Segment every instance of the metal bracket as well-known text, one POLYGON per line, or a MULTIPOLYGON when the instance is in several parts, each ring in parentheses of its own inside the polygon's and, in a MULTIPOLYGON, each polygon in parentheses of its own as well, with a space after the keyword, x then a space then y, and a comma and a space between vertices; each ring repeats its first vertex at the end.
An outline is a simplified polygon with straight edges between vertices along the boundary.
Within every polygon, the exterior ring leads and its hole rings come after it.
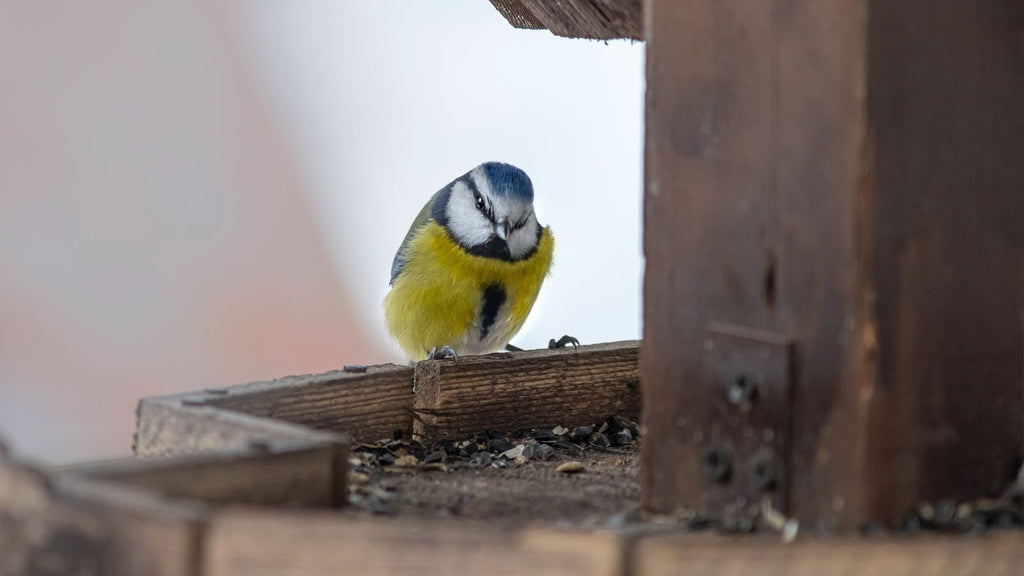
POLYGON ((753 529, 756 520, 769 503, 774 510, 786 512, 788 504, 791 400, 794 344, 787 336, 729 325, 715 324, 708 327, 704 344, 705 384, 710 391, 711 406, 709 430, 702 447, 701 469, 704 480, 704 511, 728 530, 745 531, 753 529))

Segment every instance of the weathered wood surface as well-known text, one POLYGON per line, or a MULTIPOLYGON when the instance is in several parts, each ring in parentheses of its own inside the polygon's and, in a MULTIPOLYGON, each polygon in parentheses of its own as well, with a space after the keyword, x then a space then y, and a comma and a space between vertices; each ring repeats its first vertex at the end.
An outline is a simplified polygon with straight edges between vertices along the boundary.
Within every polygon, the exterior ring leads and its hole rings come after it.
POLYGON ((569 426, 592 424, 604 418, 617 415, 636 419, 640 409, 638 362, 638 342, 632 341, 582 346, 577 349, 540 350, 420 362, 416 368, 416 393, 414 433, 436 439, 458 439, 488 430, 511 430, 534 427, 569 426))
POLYGON ((854 538, 800 541, 784 546, 777 539, 690 535, 659 535, 641 539, 631 552, 633 576, 721 576, 743 574, 774 576, 796 575, 837 576, 860 574, 875 576, 1019 576, 1024 568, 1024 532, 1010 531, 977 536, 898 536, 883 538, 854 538))
POLYGON ((0 455, 0 574, 25 575, 99 574, 117 576, 196 576, 200 561, 200 546, 206 509, 202 504, 185 501, 169 502, 160 497, 130 488, 37 470, 5 461, 0 455))
POLYGON ((445 438, 489 430, 510 430, 540 426, 591 424, 602 418, 615 415, 638 419, 640 407, 638 384, 638 343, 622 342, 556 350, 542 350, 461 357, 455 360, 424 361, 413 368, 390 365, 365 367, 365 372, 334 372, 144 399, 139 404, 135 449, 138 456, 162 456, 247 448, 253 441, 276 440, 336 441, 331 432, 345 432, 356 440, 369 442, 392 436, 395 431, 445 438))
POLYGON ((1024 196, 1021 192, 1024 51, 1018 50, 1024 7, 1019 1, 902 3, 867 0, 814 1, 752 0, 679 2, 650 0, 644 5, 651 26, 647 44, 644 337, 643 373, 645 437, 641 478, 646 506, 658 510, 700 505, 710 481, 700 464, 713 438, 712 400, 724 383, 707 381, 709 326, 722 323, 791 338, 795 347, 789 488, 790 511, 813 529, 854 528, 870 518, 894 524, 920 499, 973 499, 1007 484, 1021 455, 1024 403, 1021 313, 1024 304, 1024 196))
POLYGON ((78 466, 62 469, 66 473, 99 479, 170 497, 197 499, 208 503, 322 507, 341 506, 347 502, 347 444, 342 442, 325 442, 313 444, 306 442, 268 442, 246 451, 226 451, 210 454, 182 456, 157 459, 129 459, 78 466))
POLYGON ((335 511, 216 507, 190 499, 169 498, 117 482, 85 478, 83 474, 41 470, 10 462, 0 452, 0 573, 44 575, 72 574, 200 576, 352 573, 369 575, 438 574, 634 575, 689 574, 709 576, 731 574, 813 574, 817 576, 868 573, 873 575, 984 576, 1018 575, 1024 562, 1024 532, 992 532, 984 535, 916 536, 803 540, 784 546, 775 536, 728 537, 705 534, 672 534, 635 527, 625 531, 602 530, 584 531, 546 527, 508 530, 489 523, 456 519, 400 519, 356 518, 335 511))
POLYGON ((491 0, 492 5, 516 28, 533 29, 548 29, 555 35, 572 38, 603 39, 601 40, 624 38, 636 40, 643 40, 642 0, 564 0, 557 2, 546 0, 491 0))
POLYGON ((487 524, 465 520, 444 520, 426 521, 418 519, 389 520, 348 518, 334 514, 239 511, 220 512, 212 519, 206 544, 205 576, 302 574, 310 576, 344 573, 368 576, 516 574, 578 576, 621 575, 625 557, 623 541, 612 532, 577 532, 548 529, 529 529, 512 532, 497 529, 487 524))
POLYGON ((716 322, 796 337, 798 358, 793 385, 792 509, 804 520, 832 524, 860 513, 851 492, 861 476, 862 444, 856 427, 860 382, 856 368, 859 320, 856 297, 856 193, 863 177, 862 152, 867 138, 863 96, 864 7, 859 0, 828 2, 800 1, 787 10, 777 1, 649 1, 652 29, 647 56, 647 136, 644 246, 646 257, 643 376, 646 426, 641 481, 647 506, 661 510, 700 505, 707 483, 699 465, 711 442, 711 400, 723 382, 705 382, 705 344, 708 326, 716 322), (836 510, 832 497, 847 499, 836 510))
POLYGON ((871 368, 876 371, 867 424, 870 452, 867 464, 869 514, 896 521, 898 513, 917 499, 969 498, 1001 491, 1020 465, 1024 443, 1024 120, 1024 4, 1019 0, 894 2, 868 1, 868 109, 873 130, 873 189, 866 200, 865 216, 871 223, 861 248, 867 255, 863 298, 873 300, 875 347, 871 368))
POLYGON ((411 430, 410 410, 413 400, 413 371, 411 367, 387 364, 366 367, 364 372, 333 371, 321 374, 288 377, 266 382, 257 382, 214 390, 220 393, 203 393, 202 397, 212 406, 324 430, 347 433, 357 441, 373 441, 392 436, 396 429, 408 434, 411 430))
POLYGON ((160 457, 217 452, 229 450, 246 451, 269 442, 303 441, 310 442, 346 442, 345 437, 334 433, 314 430, 306 427, 230 411, 203 404, 195 404, 200 401, 205 402, 202 396, 187 394, 181 395, 146 398, 141 400, 137 412, 137 425, 134 444, 135 455, 142 457, 160 457))

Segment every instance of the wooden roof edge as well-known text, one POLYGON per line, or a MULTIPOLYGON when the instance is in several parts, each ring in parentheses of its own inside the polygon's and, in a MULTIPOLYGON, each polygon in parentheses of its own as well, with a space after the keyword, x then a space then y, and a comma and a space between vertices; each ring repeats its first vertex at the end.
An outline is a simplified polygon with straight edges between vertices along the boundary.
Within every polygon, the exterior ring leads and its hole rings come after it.
POLYGON ((642 0, 563 0, 556 3, 549 0, 490 0, 492 4, 513 27, 524 29, 547 29, 557 36, 603 40, 620 39, 643 40, 642 0))

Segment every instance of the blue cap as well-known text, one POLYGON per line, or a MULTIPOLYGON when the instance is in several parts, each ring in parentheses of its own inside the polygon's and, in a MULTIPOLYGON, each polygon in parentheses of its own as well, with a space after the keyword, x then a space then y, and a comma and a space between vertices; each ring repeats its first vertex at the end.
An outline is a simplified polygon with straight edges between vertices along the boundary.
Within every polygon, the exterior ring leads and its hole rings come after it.
POLYGON ((533 189, 531 180, 524 171, 512 165, 499 162, 487 162, 481 165, 493 193, 500 196, 518 196, 530 202, 533 202, 533 189))

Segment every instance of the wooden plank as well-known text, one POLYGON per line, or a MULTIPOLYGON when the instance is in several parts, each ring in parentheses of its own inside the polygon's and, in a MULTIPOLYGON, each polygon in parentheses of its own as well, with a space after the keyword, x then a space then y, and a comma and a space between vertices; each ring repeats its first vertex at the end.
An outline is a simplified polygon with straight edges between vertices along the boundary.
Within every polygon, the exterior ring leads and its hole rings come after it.
POLYGON ((722 576, 735 574, 841 576, 853 574, 869 574, 873 576, 1019 576, 1024 566, 1024 532, 1010 531, 977 536, 956 535, 797 541, 788 545, 781 545, 777 539, 689 535, 659 535, 641 539, 632 550, 631 574, 638 576, 722 576))
POLYGON ((197 499, 208 503, 292 506, 343 506, 347 501, 347 444, 334 442, 316 444, 268 442, 257 450, 220 452, 212 454, 182 456, 158 459, 131 459, 75 466, 61 470, 66 473, 100 479, 170 497, 197 499))
POLYGON ((546 29, 544 25, 532 12, 527 4, 521 0, 491 0, 491 3, 514 28, 525 29, 546 29))
POLYGON ((722 382, 710 382, 705 365, 709 327, 723 324, 776 334, 795 342, 788 511, 813 529, 853 528, 870 519, 895 524, 919 499, 969 499, 993 493, 1008 482, 1020 461, 1024 427, 1024 362, 1020 316, 1024 302, 1024 221, 1022 113, 1024 54, 1018 49, 1024 4, 1011 0, 978 3, 889 3, 873 0, 812 1, 748 0, 678 2, 651 0, 644 6, 651 26, 647 49, 644 336, 643 374, 645 435, 641 479, 646 506, 663 512, 687 505, 699 508, 709 481, 700 464, 712 438, 711 406, 722 382))
POLYGON ((49 473, 5 462, 0 457, 0 574, 101 574, 115 576, 134 576, 140 574, 159 576, 199 576, 200 548, 207 509, 201 504, 185 501, 168 502, 139 491, 75 477, 49 473))
POLYGON ((206 404, 202 398, 193 398, 190 394, 164 397, 146 398, 140 401, 137 413, 137 427, 134 444, 135 455, 142 457, 160 457, 217 452, 228 450, 247 450, 260 447, 273 441, 345 442, 345 437, 340 435, 212 407, 206 404))
POLYGON ((392 436, 395 430, 402 430, 407 436, 411 431, 411 420, 413 371, 411 367, 387 364, 374 366, 352 368, 348 371, 335 371, 319 374, 287 377, 274 380, 160 397, 175 404, 185 400, 198 401, 210 406, 322 430, 346 433, 359 442, 369 442, 392 436))
POLYGON ((336 514, 230 510, 217 513, 210 526, 203 573, 207 576, 304 574, 310 576, 345 573, 369 576, 514 574, 571 576, 576 574, 592 576, 620 574, 624 561, 624 549, 620 539, 610 532, 575 532, 546 529, 530 529, 514 532, 499 529, 491 525, 467 520, 353 519, 336 514))
POLYGON ((584 38, 605 40, 623 38, 643 40, 642 0, 563 0, 557 3, 544 0, 491 0, 492 5, 516 28, 537 29, 548 29, 555 35, 572 38, 584 38))
POLYGON ((1024 440, 1024 329, 1024 138, 1024 2, 1017 0, 893 2, 868 0, 868 104, 873 127, 873 192, 865 208, 873 228, 864 246, 875 320, 877 378, 868 415, 870 456, 867 475, 872 479, 866 497, 870 515, 898 522, 900 513, 918 500, 965 499, 994 494, 1006 487, 1020 465, 1024 440))
POLYGON ((489 429, 508 430, 559 425, 570 426, 590 424, 614 415, 636 418, 640 408, 638 384, 638 344, 634 341, 583 346, 578 349, 540 350, 420 362, 416 368, 416 391, 414 433, 436 439, 460 439, 489 429))

